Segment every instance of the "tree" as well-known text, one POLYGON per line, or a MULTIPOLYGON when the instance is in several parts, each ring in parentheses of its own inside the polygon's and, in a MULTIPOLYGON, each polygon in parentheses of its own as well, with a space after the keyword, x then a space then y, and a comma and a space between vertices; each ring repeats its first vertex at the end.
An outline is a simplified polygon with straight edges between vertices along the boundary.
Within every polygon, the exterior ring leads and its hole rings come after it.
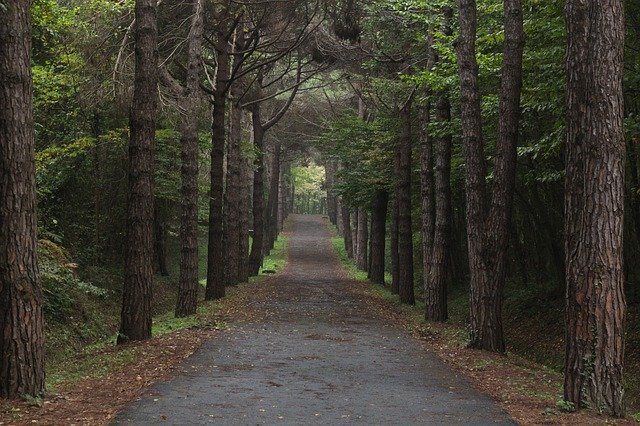
POLYGON ((524 41, 522 6, 520 0, 504 0, 504 24, 505 34, 496 154, 494 163, 492 191, 489 197, 486 186, 487 172, 482 127, 481 100, 478 81, 478 67, 476 56, 477 9, 475 0, 459 0, 460 34, 457 47, 462 109, 461 120, 462 124, 466 173, 467 233, 471 296, 470 309, 470 347, 499 352, 505 352, 502 321, 503 292, 506 274, 507 248, 515 182, 516 150, 519 129, 520 107, 520 94, 522 78, 522 57, 524 41))
POLYGON ((188 42, 188 59, 187 74, 183 102, 186 108, 181 118, 182 135, 181 140, 181 150, 182 204, 180 234, 181 245, 180 256, 180 273, 178 297, 175 312, 178 317, 196 314, 199 283, 198 278, 198 149, 197 114, 200 73, 202 65, 203 25, 203 0, 193 0, 193 17, 188 42))
POLYGON ((36 204, 31 59, 31 32, 30 1, 20 0, 0 8, 0 141, 0 240, 0 398, 14 398, 27 395, 41 396, 45 390, 43 317, 42 308, 42 297, 37 260, 37 239, 36 204))
POLYGON ((154 165, 154 149, 158 100, 157 0, 135 0, 135 72, 134 95, 130 113, 130 135, 128 167, 127 231, 125 251, 125 270, 120 330, 118 336, 118 344, 133 340, 142 340, 150 338, 152 325, 151 306, 153 275, 153 235, 154 193, 153 175, 154 165))
POLYGON ((567 58, 567 127, 565 201, 566 222, 565 236, 567 298, 566 319, 567 323, 564 398, 579 407, 585 402, 595 409, 622 417, 625 411, 623 378, 625 301, 623 263, 624 178, 625 170, 625 145, 623 129, 623 89, 624 22, 622 1, 616 0, 590 2, 568 0, 566 11, 568 45, 567 58))
POLYGON ((411 173, 412 151, 412 136, 411 115, 413 99, 412 93, 400 110, 401 128, 397 143, 398 157, 397 166, 395 170, 396 177, 395 192, 396 201, 397 243, 398 292, 401 303, 415 304, 415 298, 413 280, 414 276, 413 265, 413 248, 411 206, 411 173))

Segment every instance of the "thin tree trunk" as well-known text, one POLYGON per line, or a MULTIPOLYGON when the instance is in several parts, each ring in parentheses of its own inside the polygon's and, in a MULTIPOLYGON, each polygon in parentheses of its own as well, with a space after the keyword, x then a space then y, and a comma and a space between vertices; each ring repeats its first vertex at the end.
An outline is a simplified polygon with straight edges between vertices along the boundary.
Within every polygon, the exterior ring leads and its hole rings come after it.
POLYGON ((411 119, 411 101, 408 101, 401 111, 402 129, 398 145, 399 157, 398 168, 396 172, 396 193, 398 220, 398 289, 401 303, 410 304, 415 304, 415 298, 413 280, 413 252, 411 206, 411 160, 412 142, 411 119))
POLYGON ((420 107, 420 135, 421 155, 420 159, 421 169, 421 190, 422 212, 422 247, 423 255, 422 259, 423 271, 423 280, 425 303, 425 316, 427 320, 430 315, 430 299, 436 297, 429 287, 429 280, 431 260, 431 253, 434 247, 434 228, 435 224, 434 189, 433 152, 433 140, 430 135, 428 128, 430 124, 431 107, 428 104, 420 107))
POLYGON ((42 309, 42 296, 37 259, 37 229, 32 92, 31 63, 31 32, 30 1, 16 0, 0 14, 0 142, 0 230, 0 398, 15 398, 28 395, 41 397, 45 389, 43 316, 42 309))
POLYGON ((355 208, 350 216, 351 222, 350 226, 352 231, 352 247, 353 259, 357 262, 358 248, 358 230, 359 212, 359 208, 355 208))
POLYGON ((198 151, 197 116, 200 70, 202 62, 203 26, 203 0, 193 0, 194 14, 189 36, 188 59, 188 65, 184 100, 185 112, 181 119, 181 171, 182 185, 180 241, 180 274, 175 316, 180 317, 196 314, 199 283, 198 264, 198 151))
POLYGON ((358 250, 356 258, 356 263, 358 268, 363 271, 368 271, 368 242, 369 238, 368 221, 368 211, 364 208, 359 208, 358 211, 358 229, 357 227, 358 250))
POLYGON ((136 65, 133 102, 130 113, 130 131, 128 180, 129 184, 127 202, 127 233, 125 251, 125 262, 123 296, 120 328, 117 341, 123 343, 133 340, 143 340, 151 337, 152 318, 151 309, 153 274, 153 224, 154 202, 154 151, 158 95, 157 4, 157 0, 135 0, 135 61, 136 65))
POLYGON ((353 258, 354 253, 353 252, 352 234, 351 225, 350 212, 348 207, 342 199, 341 204, 341 214, 344 231, 344 239, 345 247, 347 254, 348 258, 353 258))
POLYGON ((158 200, 155 200, 154 211, 154 250, 158 268, 157 272, 162 276, 168 276, 169 274, 167 260, 167 246, 166 242, 167 232, 166 228, 167 226, 163 211, 159 204, 158 200))
POLYGON ((499 352, 505 352, 502 322, 503 291, 506 273, 506 257, 509 238, 509 223, 512 209, 515 180, 516 151, 520 111, 520 93, 522 77, 522 56, 524 40, 521 0, 505 0, 505 36, 496 156, 493 173, 494 179, 491 200, 487 199, 486 176, 486 165, 482 132, 478 71, 475 48, 477 13, 475 0, 459 0, 460 10, 460 35, 457 48, 462 102, 462 120, 465 161, 466 165, 467 233, 471 286, 470 317, 470 347, 499 352))
POLYGON ((371 243, 370 260, 369 279, 373 282, 379 284, 384 285, 385 271, 385 252, 386 226, 388 202, 388 191, 381 189, 377 189, 375 193, 371 224, 371 243))
POLYGON ((273 249, 277 236, 277 214, 279 194, 279 187, 281 160, 281 144, 277 141, 274 146, 274 152, 272 162, 270 184, 267 207, 268 216, 266 221, 267 225, 267 237, 266 241, 265 254, 267 254, 273 249))
POLYGON ((392 275, 391 290, 393 294, 399 294, 399 265, 398 242, 398 206, 397 199, 394 198, 392 205, 392 215, 391 232, 390 251, 392 275))
POLYGON ((592 2, 568 0, 566 10, 568 41, 567 65, 568 85, 565 203, 566 224, 565 237, 567 292, 566 319, 567 323, 564 398, 579 407, 585 402, 594 409, 622 417, 625 412, 623 373, 625 341, 624 334, 626 304, 624 290, 623 255, 624 184, 625 150, 623 126, 623 91, 624 22, 622 0, 607 0, 592 2))
POLYGON ((241 163, 241 201, 240 233, 239 236, 240 239, 239 250, 240 248, 239 257, 241 261, 239 265, 239 280, 241 283, 248 282, 250 274, 249 255, 250 248, 249 243, 251 220, 252 204, 251 200, 252 180, 251 165, 248 158, 243 155, 241 163))
POLYGON ((265 232, 265 217, 264 184, 265 169, 264 162, 264 131, 262 124, 260 110, 260 103, 252 105, 252 119, 253 139, 255 151, 254 167, 253 186, 252 212, 253 216, 253 233, 251 250, 249 262, 249 271, 251 275, 258 275, 261 266, 263 261, 263 251, 265 232))
POLYGON ((325 166, 326 183, 327 199, 327 210, 330 222, 337 226, 338 220, 337 198, 334 192, 334 188, 336 175, 336 164, 334 160, 327 160, 325 166))
POLYGON ((216 79, 216 88, 213 98, 212 123, 211 135, 212 139, 209 205, 209 226, 207 284, 205 295, 206 300, 218 299, 225 296, 223 240, 223 208, 224 186, 224 162, 225 130, 226 86, 229 73, 229 56, 226 46, 218 50, 218 67, 216 79))
MULTIPOLYGON (((446 321, 448 317, 447 306, 447 279, 446 266, 449 253, 450 236, 451 194, 450 181, 452 136, 449 134, 435 138, 436 159, 435 164, 435 221, 433 239, 428 268, 429 272, 425 290, 425 319, 432 321, 446 321)), ((451 118, 449 99, 443 93, 438 101, 436 108, 436 120, 441 123, 448 123, 451 118)))

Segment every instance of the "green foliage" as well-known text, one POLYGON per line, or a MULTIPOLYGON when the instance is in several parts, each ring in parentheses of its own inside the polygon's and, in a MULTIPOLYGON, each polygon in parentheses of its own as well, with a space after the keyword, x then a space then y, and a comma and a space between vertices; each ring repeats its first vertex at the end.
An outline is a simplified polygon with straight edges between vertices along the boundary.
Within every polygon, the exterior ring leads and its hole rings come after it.
POLYGON ((566 412, 572 412, 576 411, 576 407, 574 403, 563 399, 561 399, 556 402, 556 407, 560 410, 566 412))
POLYGON ((343 167, 338 173, 339 182, 335 185, 335 190, 350 204, 356 206, 369 206, 376 189, 383 188, 387 189, 392 185, 393 143, 392 121, 380 119, 369 122, 351 114, 347 114, 327 124, 329 129, 319 137, 319 141, 325 146, 330 147, 328 155, 338 159, 342 162, 343 167))
POLYGON ((75 271, 77 265, 69 261, 67 253, 59 246, 49 240, 41 240, 38 247, 39 267, 44 299, 44 311, 48 321, 66 322, 76 306, 82 302, 84 295, 96 298, 106 298, 111 292, 82 281, 78 278, 75 271))
POLYGON ((324 167, 319 166, 312 162, 305 166, 293 167, 291 171, 294 186, 295 190, 294 211, 300 213, 317 213, 322 203, 326 200, 325 179, 325 172, 324 167))

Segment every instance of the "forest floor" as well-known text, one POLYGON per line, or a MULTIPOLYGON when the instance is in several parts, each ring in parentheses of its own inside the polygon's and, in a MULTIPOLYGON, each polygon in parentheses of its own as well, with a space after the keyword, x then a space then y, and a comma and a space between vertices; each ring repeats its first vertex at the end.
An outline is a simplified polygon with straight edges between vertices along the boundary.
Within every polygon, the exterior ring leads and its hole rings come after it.
POLYGON ((464 329, 447 325, 440 326, 424 323, 414 309, 401 306, 381 287, 353 280, 332 249, 327 225, 320 217, 294 216, 287 233, 289 263, 285 270, 272 277, 229 289, 230 296, 222 302, 204 305, 192 327, 159 335, 147 342, 116 347, 108 346, 84 355, 88 358, 108 360, 101 375, 88 375, 59 385, 49 399, 0 404, 0 424, 58 424, 161 423, 168 424, 209 423, 231 424, 370 423, 466 423, 579 424, 632 423, 625 420, 613 420, 589 411, 566 413, 555 406, 561 376, 515 356, 503 357, 464 348, 464 329))

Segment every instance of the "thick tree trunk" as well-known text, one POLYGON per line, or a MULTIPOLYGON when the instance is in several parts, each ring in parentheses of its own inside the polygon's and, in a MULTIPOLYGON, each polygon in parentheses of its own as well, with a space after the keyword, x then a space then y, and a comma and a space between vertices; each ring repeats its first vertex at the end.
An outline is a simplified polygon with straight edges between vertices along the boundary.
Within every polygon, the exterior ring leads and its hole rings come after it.
POLYGON ((197 309, 197 303, 199 283, 198 278, 198 151, 197 116, 200 71, 202 60, 203 26, 203 0, 193 0, 194 14, 189 36, 188 59, 188 65, 184 100, 185 112, 181 119, 181 196, 180 257, 180 274, 177 300, 175 314, 177 318, 195 314, 197 309))
POLYGON ((0 230, 0 398, 15 398, 28 395, 41 396, 45 391, 43 348, 44 339, 43 330, 42 296, 37 259, 37 232, 33 118, 31 66, 31 35, 30 2, 25 0, 11 2, 9 7, 0 13, 0 142, 0 230))
POLYGON ((415 298, 413 280, 413 252, 411 206, 411 168, 412 146, 411 113, 411 102, 409 101, 401 110, 402 129, 398 145, 399 156, 398 167, 396 171, 396 193, 398 220, 398 292, 401 303, 410 304, 415 304, 415 298))
POLYGON ((118 343, 151 338, 152 315, 151 310, 153 275, 153 255, 154 175, 154 151, 158 95, 157 4, 157 0, 135 0, 135 61, 136 65, 133 102, 130 113, 130 133, 128 179, 129 185, 127 203, 127 233, 125 251, 125 261, 123 299, 120 330, 118 334, 118 343))
POLYGON ((262 124, 259 103, 252 106, 252 134, 255 150, 253 188, 252 211, 253 217, 253 233, 251 250, 249 262, 249 271, 251 275, 258 275, 261 266, 263 261, 263 252, 265 233, 265 217, 264 186, 265 169, 264 160, 264 131, 262 124))
MULTIPOLYGON (((451 193, 450 183, 452 138, 450 134, 435 137, 435 220, 433 232, 432 246, 428 262, 428 273, 425 289, 425 319, 432 321, 446 321, 448 317, 447 308, 447 283, 446 265, 449 254, 450 235, 451 193)), ((450 103, 445 94, 439 98, 436 108, 436 121, 443 123, 450 122, 450 103)))
POLYGON ((371 225, 371 243, 370 260, 369 279, 373 282, 379 284, 384 285, 385 271, 385 250, 386 228, 388 201, 388 192, 382 189, 377 189, 374 198, 371 225))
POLYGON ((226 86, 229 73, 229 55, 225 47, 218 51, 218 68, 216 78, 216 88, 213 98, 212 123, 211 135, 212 139, 209 205, 209 226, 207 284, 205 295, 206 300, 218 299, 225 296, 223 240, 223 218, 224 174, 225 121, 226 95, 226 86))
POLYGON ((242 121, 242 112, 240 106, 236 103, 242 94, 240 90, 233 88, 232 106, 230 112, 230 121, 227 154, 227 160, 226 189, 224 193, 225 206, 224 211, 225 222, 223 239, 224 243, 224 255, 225 285, 232 286, 239 284, 241 264, 245 260, 240 258, 240 221, 242 200, 241 165, 241 147, 242 131, 241 127, 242 121))
POLYGON ((623 98, 622 94, 624 31, 623 6, 621 0, 606 0, 595 2, 568 0, 566 11, 568 38, 567 70, 568 78, 568 98, 565 198, 566 227, 565 240, 567 291, 566 320, 567 324, 564 397, 579 407, 585 402, 594 409, 623 417, 625 410, 623 379, 625 304, 623 265, 623 237, 625 148, 623 128, 623 98))
POLYGON ((339 235, 344 237, 344 228, 342 216, 342 202, 340 198, 341 197, 336 196, 336 210, 337 214, 336 221, 336 226, 338 234, 339 235))
POLYGON ((368 271, 368 242, 369 238, 368 219, 368 211, 364 208, 358 208, 358 221, 357 236, 358 242, 357 246, 358 250, 356 256, 356 264, 359 269, 363 271, 368 271))
POLYGON ((467 234, 471 285, 470 318, 470 347, 499 352, 505 352, 502 322, 503 290, 506 272, 506 254, 509 238, 509 224, 512 208, 515 179, 516 151, 520 111, 520 92, 522 76, 522 54, 524 41, 521 0, 505 0, 505 36, 501 94, 493 188, 490 203, 487 197, 485 156, 482 135, 481 113, 475 45, 477 20, 476 0, 459 0, 460 10, 460 35, 457 48, 462 102, 462 120, 465 162, 466 166, 467 234))

